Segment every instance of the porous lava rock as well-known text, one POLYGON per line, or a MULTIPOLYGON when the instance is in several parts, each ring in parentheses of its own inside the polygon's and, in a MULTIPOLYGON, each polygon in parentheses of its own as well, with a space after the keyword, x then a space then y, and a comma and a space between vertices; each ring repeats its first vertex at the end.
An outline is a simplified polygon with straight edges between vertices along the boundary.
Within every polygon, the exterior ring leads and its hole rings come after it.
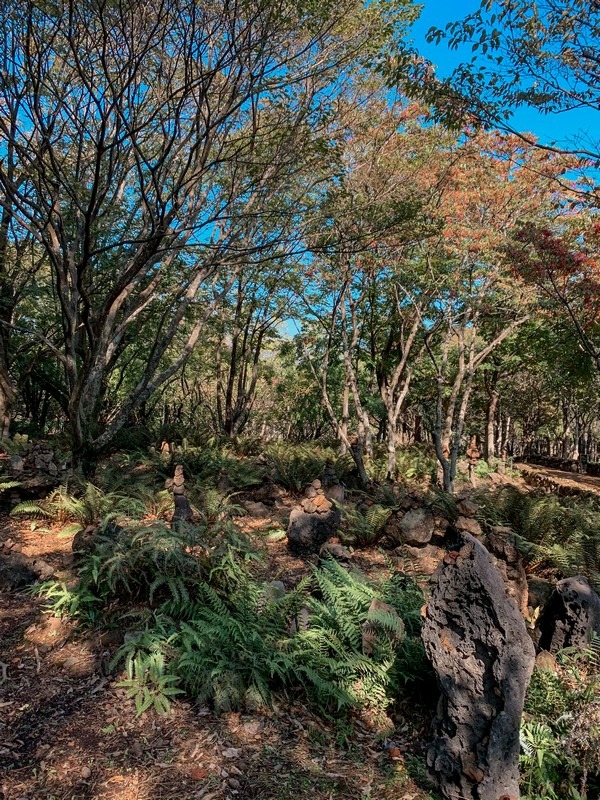
POLYGON ((593 633, 600 635, 600 598, 592 588, 584 576, 576 576, 558 581, 554 590, 541 612, 538 625, 540 633, 539 648, 554 654, 566 647, 584 647, 588 644, 593 633))
POLYGON ((521 557, 514 543, 514 535, 512 529, 502 526, 494 526, 485 538, 484 543, 492 556, 493 561, 503 578, 508 594, 513 598, 524 617, 528 617, 528 589, 527 578, 521 557))
POLYGON ((422 636, 426 650, 436 672, 441 692, 437 715, 433 725, 434 738, 427 751, 428 765, 443 796, 447 798, 467 797, 476 800, 489 800, 506 796, 519 798, 519 730, 525 693, 534 666, 535 650, 515 601, 506 592, 503 580, 486 548, 469 533, 459 533, 456 544, 445 557, 432 580, 432 592, 427 605, 422 636))

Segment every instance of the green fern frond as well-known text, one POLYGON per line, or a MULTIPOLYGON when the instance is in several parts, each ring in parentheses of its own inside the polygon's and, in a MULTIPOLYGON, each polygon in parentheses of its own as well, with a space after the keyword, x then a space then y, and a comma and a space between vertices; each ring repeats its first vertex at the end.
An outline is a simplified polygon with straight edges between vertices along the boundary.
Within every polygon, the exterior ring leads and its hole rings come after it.
POLYGON ((55 513, 51 508, 47 508, 40 503, 29 500, 25 500, 14 506, 11 510, 10 515, 13 516, 26 516, 36 518, 42 518, 55 519, 55 513))

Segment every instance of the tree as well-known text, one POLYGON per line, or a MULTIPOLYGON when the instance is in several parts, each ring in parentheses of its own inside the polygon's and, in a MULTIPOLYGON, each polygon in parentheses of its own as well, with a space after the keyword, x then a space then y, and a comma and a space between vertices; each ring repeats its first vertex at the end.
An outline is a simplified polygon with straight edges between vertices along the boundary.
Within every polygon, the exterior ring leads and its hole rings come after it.
POLYGON ((43 248, 51 266, 61 317, 61 335, 50 347, 66 375, 69 426, 75 458, 88 463, 156 389, 173 376, 190 355, 219 296, 200 308, 199 290, 213 282, 226 291, 248 259, 267 258, 284 244, 312 187, 308 180, 291 217, 286 202, 279 213, 274 198, 286 194, 290 175, 296 175, 319 140, 320 121, 332 99, 332 84, 357 60, 376 56, 403 11, 373 3, 366 9, 352 0, 316 12, 312 4, 210 3, 200 6, 193 0, 66 0, 45 4, 28 1, 2 5, 3 63, 0 75, 0 204, 43 248), (112 372, 140 348, 136 333, 151 318, 144 366, 128 394, 106 420, 100 417, 112 372), (4 155, 11 150, 24 178, 16 180, 4 155), (183 328, 186 332, 175 354, 172 347, 183 328))
MULTIPOLYGON (((446 41, 451 50, 470 45, 473 55, 470 61, 462 64, 447 79, 437 80, 426 62, 418 59, 413 64, 424 79, 426 93, 436 106, 441 116, 453 124, 470 116, 488 127, 501 128, 517 134, 510 122, 516 108, 530 106, 544 113, 555 113, 584 108, 590 111, 599 111, 600 104, 600 17, 597 3, 584 0, 544 0, 534 3, 523 0, 483 0, 479 9, 462 20, 448 24, 445 30, 433 27, 428 34, 429 41, 446 41)), ((588 161, 600 159, 600 142, 581 136, 568 150, 588 161)), ((531 144, 538 144, 532 137, 523 136, 531 144)))
POLYGON ((600 225, 590 214, 580 214, 575 219, 557 217, 551 225, 543 226, 532 224, 523 225, 516 231, 512 241, 507 244, 507 250, 514 264, 515 272, 539 289, 542 308, 551 316, 557 313, 571 325, 581 348, 592 360, 596 368, 600 373, 600 265, 598 261, 597 250, 600 232, 600 225))

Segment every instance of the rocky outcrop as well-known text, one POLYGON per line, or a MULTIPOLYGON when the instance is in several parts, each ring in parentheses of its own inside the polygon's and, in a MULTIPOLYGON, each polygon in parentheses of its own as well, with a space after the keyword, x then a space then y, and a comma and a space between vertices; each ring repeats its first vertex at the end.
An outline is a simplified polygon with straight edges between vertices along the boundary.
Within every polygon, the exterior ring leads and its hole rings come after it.
POLYGON ((553 654, 566 647, 586 647, 593 633, 600 635, 600 598, 592 588, 584 576, 576 576, 558 581, 554 590, 541 612, 538 626, 540 634, 539 648, 553 654))
POLYGON ((506 796, 519 797, 518 763, 519 751, 519 729, 525 693, 534 664, 535 651, 516 603, 507 594, 502 578, 486 548, 469 533, 461 533, 454 549, 446 555, 433 580, 432 594, 427 605, 422 637, 426 650, 437 675, 441 691, 441 698, 433 728, 434 738, 428 750, 428 765, 444 798, 465 797, 484 800, 506 796))

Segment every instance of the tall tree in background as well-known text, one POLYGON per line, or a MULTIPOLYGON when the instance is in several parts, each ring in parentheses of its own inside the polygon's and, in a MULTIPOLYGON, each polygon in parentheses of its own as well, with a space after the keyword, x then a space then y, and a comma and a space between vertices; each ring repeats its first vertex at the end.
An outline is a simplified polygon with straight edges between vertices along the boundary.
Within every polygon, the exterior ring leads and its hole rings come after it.
MULTIPOLYGON (((281 248, 294 222, 285 203, 281 215, 271 200, 279 193, 285 195, 290 174, 297 174, 320 129, 320 121, 344 73, 359 59, 373 58, 384 45, 399 17, 394 8, 373 3, 367 9, 352 0, 316 11, 311 3, 197 3, 191 0, 86 0, 41 4, 28 0, 2 5, 2 68, 0 72, 0 148, 3 155, 10 149, 21 166, 21 179, 16 178, 4 156, 0 165, 0 203, 17 223, 41 244, 50 263, 62 320, 62 334, 52 348, 66 375, 69 426, 75 457, 86 462, 124 425, 133 409, 144 401, 185 362, 198 339, 212 305, 198 307, 199 289, 212 281, 228 288, 245 260, 281 248), (141 320, 154 317, 144 370, 111 417, 97 424, 111 371, 139 343, 132 336, 141 320), (170 348, 182 324, 188 332, 175 355, 170 348), (266 208, 270 224, 261 224, 266 208)), ((295 199, 296 216, 310 192, 309 180, 301 197, 295 199)))

